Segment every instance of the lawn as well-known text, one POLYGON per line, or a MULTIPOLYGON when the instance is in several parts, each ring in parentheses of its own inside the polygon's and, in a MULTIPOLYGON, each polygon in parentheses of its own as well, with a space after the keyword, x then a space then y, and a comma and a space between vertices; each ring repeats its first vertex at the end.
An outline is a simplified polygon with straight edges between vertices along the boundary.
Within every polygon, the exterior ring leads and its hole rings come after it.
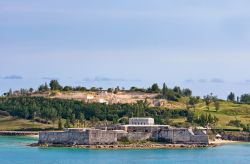
MULTIPOLYGON (((44 124, 35 122, 28 120, 15 118, 10 116, 6 117, 7 116, 0 116, 0 130, 21 130, 25 129, 42 128, 50 128, 54 126, 51 124, 44 124)), ((57 125, 58 124, 53 125, 56 127, 57 125)))

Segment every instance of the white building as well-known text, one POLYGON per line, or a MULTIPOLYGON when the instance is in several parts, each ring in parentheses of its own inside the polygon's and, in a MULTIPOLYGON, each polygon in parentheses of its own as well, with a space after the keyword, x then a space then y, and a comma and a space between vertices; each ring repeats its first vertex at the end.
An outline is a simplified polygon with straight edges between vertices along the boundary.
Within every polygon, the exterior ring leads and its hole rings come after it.
POLYGON ((152 118, 147 118, 140 117, 136 118, 130 118, 129 121, 129 125, 154 125, 154 119, 152 118))

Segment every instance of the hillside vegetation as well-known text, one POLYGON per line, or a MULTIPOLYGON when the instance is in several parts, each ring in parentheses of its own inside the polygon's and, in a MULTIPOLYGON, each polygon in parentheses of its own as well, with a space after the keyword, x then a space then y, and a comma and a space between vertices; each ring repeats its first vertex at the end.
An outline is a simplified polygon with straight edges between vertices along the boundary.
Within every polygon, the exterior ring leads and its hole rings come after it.
POLYGON ((48 128, 79 127, 94 126, 98 124, 105 124, 128 123, 128 118, 133 117, 154 117, 156 124, 166 124, 185 127, 196 126, 205 126, 213 128, 234 129, 249 131, 250 117, 250 106, 248 103, 250 97, 247 93, 236 99, 234 94, 230 93, 228 97, 228 101, 221 100, 212 94, 207 95, 202 98, 197 96, 192 96, 192 91, 189 89, 181 89, 180 87, 168 88, 164 83, 161 89, 156 83, 147 89, 133 87, 126 91, 117 87, 114 89, 110 88, 106 90, 99 88, 92 87, 90 90, 83 87, 77 87, 73 88, 68 86, 62 87, 56 80, 52 80, 49 86, 46 84, 39 86, 38 90, 31 89, 27 90, 23 89, 14 92, 10 91, 0 98, 0 122, 1 124, 0 129, 13 129, 48 128))

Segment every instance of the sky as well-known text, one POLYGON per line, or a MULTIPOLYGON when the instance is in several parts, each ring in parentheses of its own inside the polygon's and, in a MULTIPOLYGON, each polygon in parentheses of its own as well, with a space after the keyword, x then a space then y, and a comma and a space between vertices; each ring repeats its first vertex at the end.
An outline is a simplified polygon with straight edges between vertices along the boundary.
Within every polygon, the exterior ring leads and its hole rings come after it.
POLYGON ((250 92, 250 75, 249 71, 250 51, 250 0, 244 0, 128 0, 124 1, 112 0, 35 0, 0 0, 0 93, 6 92, 10 88, 14 89, 36 87, 40 84, 55 79, 64 85, 77 86, 79 85, 89 87, 93 86, 106 88, 118 86, 128 88, 135 86, 148 88, 153 82, 161 85, 164 81, 170 87, 177 85, 183 88, 191 88, 194 95, 202 96, 212 92, 220 98, 225 98, 232 91, 239 95, 250 92))

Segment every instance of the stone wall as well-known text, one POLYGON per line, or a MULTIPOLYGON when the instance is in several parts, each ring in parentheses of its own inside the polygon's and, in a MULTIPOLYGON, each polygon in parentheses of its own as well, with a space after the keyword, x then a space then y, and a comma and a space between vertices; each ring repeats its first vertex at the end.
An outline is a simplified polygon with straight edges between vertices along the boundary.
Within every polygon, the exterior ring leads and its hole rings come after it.
POLYGON ((89 140, 89 138, 86 132, 40 132, 39 135, 39 143, 57 144, 80 144, 78 145, 88 144, 89 140))
POLYGON ((113 144, 117 143, 117 133, 113 131, 97 130, 88 130, 86 131, 88 134, 89 140, 88 145, 96 145, 109 144, 113 144))
POLYGON ((126 129, 128 133, 127 136, 127 140, 131 141, 135 141, 152 140, 165 142, 174 143, 179 143, 198 144, 208 144, 208 137, 205 133, 201 132, 196 132, 196 134, 195 135, 191 129, 183 128, 175 128, 167 126, 126 126, 126 129))
POLYGON ((208 144, 209 142, 208 136, 206 135, 192 135, 191 138, 191 143, 200 144, 208 144))
POLYGON ((39 132, 39 143, 55 144, 76 145, 97 145, 114 144, 118 141, 136 141, 153 140, 161 142, 175 143, 194 144, 208 144, 208 136, 203 132, 194 132, 190 129, 184 128, 175 128, 168 126, 126 126, 125 130, 111 130, 89 129, 68 129, 63 132, 39 132))
POLYGON ((127 141, 128 139, 127 138, 128 134, 129 133, 123 130, 114 130, 117 134, 117 140, 120 141, 127 141))
POLYGON ((117 142, 117 133, 116 133, 112 131, 96 130, 88 130, 80 132, 74 131, 75 132, 70 131, 58 132, 40 132, 39 135, 39 143, 44 144, 44 143, 51 144, 66 144, 73 145, 71 144, 78 145, 87 145, 106 144, 113 144, 117 142))
POLYGON ((222 134, 221 132, 222 139, 227 140, 237 141, 250 142, 250 133, 248 132, 223 132, 222 134))
POLYGON ((146 132, 131 132, 127 134, 127 139, 130 141, 142 141, 147 140, 152 138, 152 133, 146 132))

